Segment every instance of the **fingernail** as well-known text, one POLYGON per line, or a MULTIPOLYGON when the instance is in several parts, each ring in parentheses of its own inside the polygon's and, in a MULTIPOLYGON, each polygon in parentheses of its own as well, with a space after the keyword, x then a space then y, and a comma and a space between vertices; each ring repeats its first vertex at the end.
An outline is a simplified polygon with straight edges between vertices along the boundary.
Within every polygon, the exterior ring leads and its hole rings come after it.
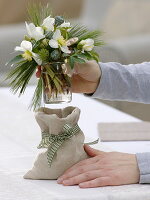
POLYGON ((58 178, 57 181, 58 184, 61 184, 63 182, 63 178, 58 178))
POLYGON ((63 183, 65 185, 69 185, 70 183, 70 181, 68 180, 64 180, 63 183))
POLYGON ((83 187, 85 184, 84 183, 80 183, 79 186, 79 187, 83 187))

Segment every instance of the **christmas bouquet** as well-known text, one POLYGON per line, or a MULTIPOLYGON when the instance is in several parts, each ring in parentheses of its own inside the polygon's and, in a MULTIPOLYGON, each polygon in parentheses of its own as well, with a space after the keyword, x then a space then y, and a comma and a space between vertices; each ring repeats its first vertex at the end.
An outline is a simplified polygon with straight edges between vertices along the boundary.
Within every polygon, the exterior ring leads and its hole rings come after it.
POLYGON ((44 102, 48 104, 50 103, 71 102, 71 79, 70 75, 66 73, 66 62, 70 68, 70 70, 74 70, 75 63, 84 63, 89 60, 94 60, 99 61, 99 56, 94 49, 97 45, 98 46, 104 45, 100 38, 102 32, 95 30, 97 31, 90 31, 84 26, 78 25, 80 24, 73 25, 61 16, 52 16, 49 5, 45 7, 34 5, 29 8, 28 11, 31 23, 25 22, 27 31, 27 35, 25 35, 23 40, 20 45, 15 48, 15 51, 19 54, 8 63, 12 65, 12 68, 7 78, 10 81, 9 84, 11 88, 14 93, 19 92, 19 95, 22 95, 25 91, 28 84, 32 76, 37 76, 38 80, 36 88, 32 99, 31 106, 34 110, 40 107, 42 100, 42 95, 44 98, 44 102))

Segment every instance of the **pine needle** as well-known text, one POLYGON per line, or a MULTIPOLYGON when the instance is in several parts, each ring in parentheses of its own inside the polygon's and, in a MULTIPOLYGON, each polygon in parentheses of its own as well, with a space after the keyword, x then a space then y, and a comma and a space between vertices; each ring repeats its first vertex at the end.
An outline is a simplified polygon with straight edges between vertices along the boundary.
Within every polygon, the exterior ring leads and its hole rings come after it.
POLYGON ((36 88, 32 99, 31 104, 29 107, 31 110, 33 108, 34 111, 40 107, 41 106, 42 98, 43 89, 43 85, 42 76, 38 81, 37 87, 36 88))
POLYGON ((72 28, 69 32, 69 38, 78 37, 79 41, 84 40, 88 38, 94 39, 94 44, 95 46, 99 46, 104 45, 104 42, 99 38, 102 36, 103 32, 97 30, 95 31, 89 31, 85 26, 79 25, 78 24, 73 27, 72 28))
POLYGON ((36 69, 37 64, 33 61, 32 62, 26 61, 25 63, 17 65, 8 75, 6 79, 6 80, 10 79, 11 80, 9 84, 9 86, 10 86, 13 93, 17 93, 19 90, 19 96, 23 94, 29 82, 29 81, 31 78, 36 69))
POLYGON ((34 23, 35 26, 40 26, 45 18, 46 18, 51 15, 52 11, 51 13, 51 9, 50 4, 47 4, 47 6, 43 6, 41 3, 37 4, 33 3, 34 4, 29 3, 27 10, 28 11, 29 21, 32 21, 30 22, 34 23))

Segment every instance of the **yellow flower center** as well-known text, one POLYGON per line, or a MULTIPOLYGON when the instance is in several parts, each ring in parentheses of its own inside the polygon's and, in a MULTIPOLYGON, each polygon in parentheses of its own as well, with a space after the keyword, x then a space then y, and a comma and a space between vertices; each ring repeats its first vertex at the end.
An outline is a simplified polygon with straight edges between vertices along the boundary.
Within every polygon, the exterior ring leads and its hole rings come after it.
POLYGON ((64 38, 62 36, 57 40, 60 45, 62 46, 66 46, 66 42, 64 38))
POLYGON ((25 60, 32 61, 32 53, 30 51, 26 50, 24 53, 23 55, 22 53, 22 56, 25 60))

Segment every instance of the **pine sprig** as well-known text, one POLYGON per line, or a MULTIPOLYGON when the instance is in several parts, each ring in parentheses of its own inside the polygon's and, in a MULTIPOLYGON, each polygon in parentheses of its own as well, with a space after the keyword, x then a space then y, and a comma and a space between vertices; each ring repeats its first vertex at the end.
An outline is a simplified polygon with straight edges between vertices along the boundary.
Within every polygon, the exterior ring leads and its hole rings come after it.
POLYGON ((42 99, 43 85, 42 76, 38 81, 37 87, 36 88, 32 99, 31 104, 29 107, 31 110, 33 108, 34 111, 40 107, 41 105, 42 99))
POLYGON ((103 32, 97 30, 95 31, 89 31, 85 26, 79 25, 75 25, 69 32, 69 38, 79 37, 78 38, 80 43, 81 40, 86 40, 84 39, 90 38, 94 40, 94 45, 96 46, 100 46, 104 45, 104 42, 99 38, 102 36, 103 32))
POLYGON ((29 62, 30 61, 27 61, 22 64, 18 64, 8 75, 6 79, 6 80, 10 79, 11 80, 9 84, 9 86, 10 86, 13 93, 17 93, 19 90, 19 96, 23 94, 29 82, 29 81, 31 78, 36 69, 37 64, 33 61, 29 62))
POLYGON ((87 34, 88 30, 85 26, 80 25, 76 24, 78 25, 73 26, 69 32, 69 38, 79 37, 77 38, 81 39, 79 38, 82 37, 86 32, 87 34))
POLYGON ((49 57, 50 55, 48 50, 46 49, 41 49, 38 53, 38 54, 40 58, 43 62, 44 63, 48 63, 49 61, 49 57))
POLYGON ((33 3, 34 4, 29 4, 28 7, 27 11, 28 9, 29 22, 30 20, 33 24, 34 23, 35 26, 40 26, 45 18, 46 18, 51 15, 52 12, 51 11, 50 4, 47 4, 47 6, 43 6, 41 3, 37 4, 33 3))
POLYGON ((103 33, 100 31, 96 30, 94 31, 88 31, 83 34, 79 39, 80 40, 84 40, 88 38, 90 38, 94 40, 94 44, 95 46, 99 46, 104 45, 104 42, 100 39, 100 35, 101 37, 103 33))

